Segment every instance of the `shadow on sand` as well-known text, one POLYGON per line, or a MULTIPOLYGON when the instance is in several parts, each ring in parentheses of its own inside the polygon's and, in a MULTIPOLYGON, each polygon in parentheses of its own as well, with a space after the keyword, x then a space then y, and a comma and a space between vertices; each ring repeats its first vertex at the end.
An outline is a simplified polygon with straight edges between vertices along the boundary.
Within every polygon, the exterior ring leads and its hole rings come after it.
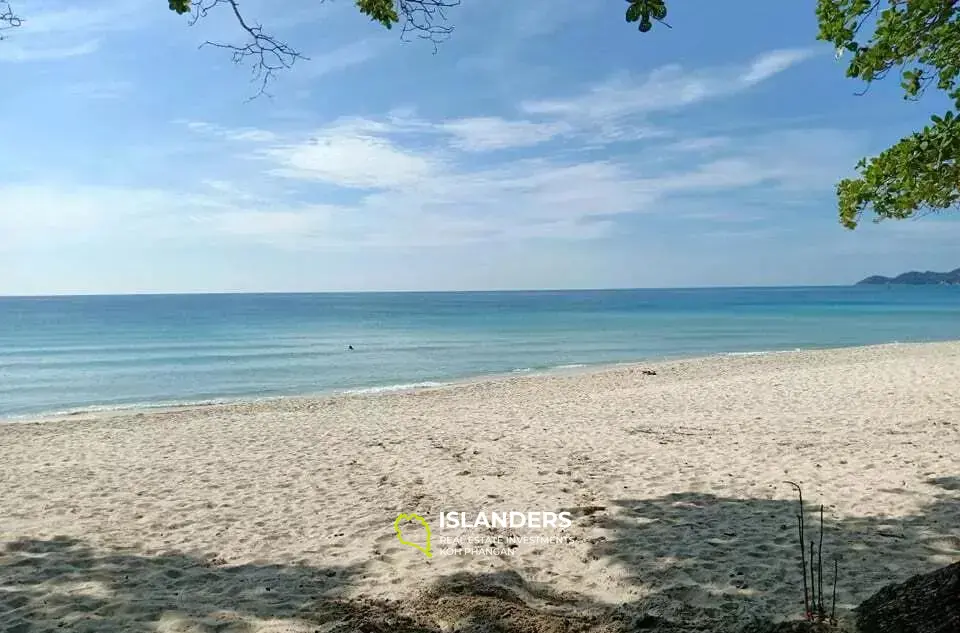
MULTIPOLYGON (((624 581, 645 589, 644 599, 625 605, 601 604, 578 595, 557 595, 546 587, 528 583, 514 571, 446 576, 410 600, 392 602, 341 598, 352 581, 366 573, 363 567, 320 568, 292 565, 228 565, 184 555, 144 556, 135 553, 105 552, 68 538, 8 542, 0 555, 0 630, 10 633, 32 633, 45 631, 201 633, 354 631, 403 633, 445 631, 504 633, 510 632, 737 631, 760 616, 802 614, 803 608, 796 525, 797 502, 730 498, 685 492, 656 499, 620 499, 604 507, 580 511, 581 521, 592 529, 588 556, 622 570, 624 581)), ((926 482, 943 490, 937 501, 915 516, 885 520, 880 518, 833 520, 826 514, 823 549, 825 562, 839 558, 838 606, 846 611, 886 584, 940 567, 960 557, 960 508, 955 477, 926 482)), ((817 520, 809 504, 808 536, 816 532, 817 520)), ((824 587, 832 586, 832 563, 824 575, 824 587)))
MULTIPOLYGON (((582 520, 591 522, 600 534, 592 540, 590 557, 613 564, 624 573, 625 582, 656 587, 656 592, 644 600, 643 611, 676 622, 712 621, 729 629, 758 617, 802 617, 805 609, 803 580, 796 517, 799 511, 798 501, 725 498, 707 494, 681 493, 654 499, 622 499, 582 520)), ((916 515, 893 518, 880 517, 835 519, 825 507, 822 549, 824 602, 829 611, 833 598, 834 558, 839 570, 836 600, 838 614, 849 611, 885 585, 942 567, 960 558, 960 499, 944 479, 924 482, 944 489, 933 502, 916 515)), ((809 544, 813 539, 815 551, 820 548, 819 505, 809 498, 805 500, 805 552, 809 563, 809 544)))

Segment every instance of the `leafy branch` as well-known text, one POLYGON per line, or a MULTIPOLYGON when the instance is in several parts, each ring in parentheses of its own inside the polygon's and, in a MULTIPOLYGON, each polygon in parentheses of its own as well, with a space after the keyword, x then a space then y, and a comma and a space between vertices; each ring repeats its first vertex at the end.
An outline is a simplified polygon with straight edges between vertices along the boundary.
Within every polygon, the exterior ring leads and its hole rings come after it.
POLYGON ((628 23, 639 22, 638 29, 642 32, 647 32, 651 30, 653 21, 656 21, 671 29, 672 27, 664 21, 667 14, 667 9, 665 0, 626 0, 630 3, 626 11, 626 20, 628 23))

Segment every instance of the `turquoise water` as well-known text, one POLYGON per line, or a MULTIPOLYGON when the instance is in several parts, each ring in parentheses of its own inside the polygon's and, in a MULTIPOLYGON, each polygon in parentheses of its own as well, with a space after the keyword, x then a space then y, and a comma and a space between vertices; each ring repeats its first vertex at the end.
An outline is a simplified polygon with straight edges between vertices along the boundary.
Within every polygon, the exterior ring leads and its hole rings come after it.
POLYGON ((546 370, 551 368, 725 353, 785 350, 895 342, 960 339, 960 287, 865 287, 436 293, 102 296, 31 298, 0 298, 0 418, 99 408, 153 405, 355 390, 378 390, 485 375, 546 370))

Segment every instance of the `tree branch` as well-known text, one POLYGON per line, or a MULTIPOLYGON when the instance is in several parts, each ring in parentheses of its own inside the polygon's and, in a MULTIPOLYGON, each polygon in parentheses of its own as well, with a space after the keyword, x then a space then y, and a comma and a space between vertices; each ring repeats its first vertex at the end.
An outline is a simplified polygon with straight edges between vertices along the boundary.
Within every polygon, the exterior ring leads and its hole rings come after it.
POLYGON ((259 89, 251 99, 267 94, 266 89, 269 82, 274 79, 277 72, 292 67, 296 61, 309 59, 287 44, 264 32, 261 25, 248 23, 240 11, 237 0, 196 0, 193 5, 193 10, 190 21, 191 26, 205 16, 218 5, 228 5, 240 26, 249 36, 247 43, 242 45, 208 41, 199 47, 211 46, 232 51, 233 62, 239 65, 249 60, 253 62, 253 80, 259 83, 259 89))
POLYGON ((438 44, 447 39, 453 31, 453 26, 445 24, 447 20, 445 10, 459 5, 461 0, 400 0, 398 4, 399 14, 403 22, 400 39, 404 39, 409 31, 417 32, 417 37, 431 41, 434 47, 434 53, 438 51, 438 44))
POLYGON ((22 25, 22 20, 14 13, 12 8, 7 0, 0 0, 0 40, 4 39, 3 31, 19 27, 22 25))
MULTIPOLYGON (((201 45, 231 50, 234 63, 240 64, 252 60, 254 81, 259 83, 259 89, 252 99, 266 94, 266 87, 279 71, 290 68, 299 60, 309 61, 307 57, 286 43, 264 32, 261 25, 249 23, 242 13, 237 0, 193 0, 190 24, 194 24, 219 5, 227 5, 241 28, 249 37, 245 45, 208 41, 201 45)), ((447 22, 446 9, 458 6, 461 0, 396 0, 379 0, 366 10, 360 5, 362 11, 389 28, 395 23, 401 22, 401 39, 406 41, 408 33, 416 33, 418 37, 432 42, 436 53, 440 43, 448 38, 454 29, 447 22)))

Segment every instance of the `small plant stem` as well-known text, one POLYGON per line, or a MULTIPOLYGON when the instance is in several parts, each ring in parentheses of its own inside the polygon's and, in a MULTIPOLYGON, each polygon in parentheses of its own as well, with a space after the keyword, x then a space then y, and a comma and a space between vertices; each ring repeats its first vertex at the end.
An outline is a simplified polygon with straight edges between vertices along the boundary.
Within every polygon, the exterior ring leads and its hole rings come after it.
POLYGON ((823 597, 823 584, 822 561, 823 534, 824 526, 823 519, 824 507, 821 503, 820 510, 820 530, 818 550, 818 560, 817 564, 818 574, 818 594, 820 597, 818 612, 819 616, 822 620, 825 615, 825 611, 823 597))
POLYGON ((838 559, 834 557, 834 564, 835 572, 834 577, 833 594, 832 603, 831 620, 834 624, 836 621, 836 593, 837 589, 838 569, 838 559))
POLYGON ((810 576, 811 594, 812 598, 811 602, 814 609, 816 609, 817 602, 817 598, 814 563, 814 543, 812 539, 809 543, 810 557, 811 564, 810 565, 810 576))

